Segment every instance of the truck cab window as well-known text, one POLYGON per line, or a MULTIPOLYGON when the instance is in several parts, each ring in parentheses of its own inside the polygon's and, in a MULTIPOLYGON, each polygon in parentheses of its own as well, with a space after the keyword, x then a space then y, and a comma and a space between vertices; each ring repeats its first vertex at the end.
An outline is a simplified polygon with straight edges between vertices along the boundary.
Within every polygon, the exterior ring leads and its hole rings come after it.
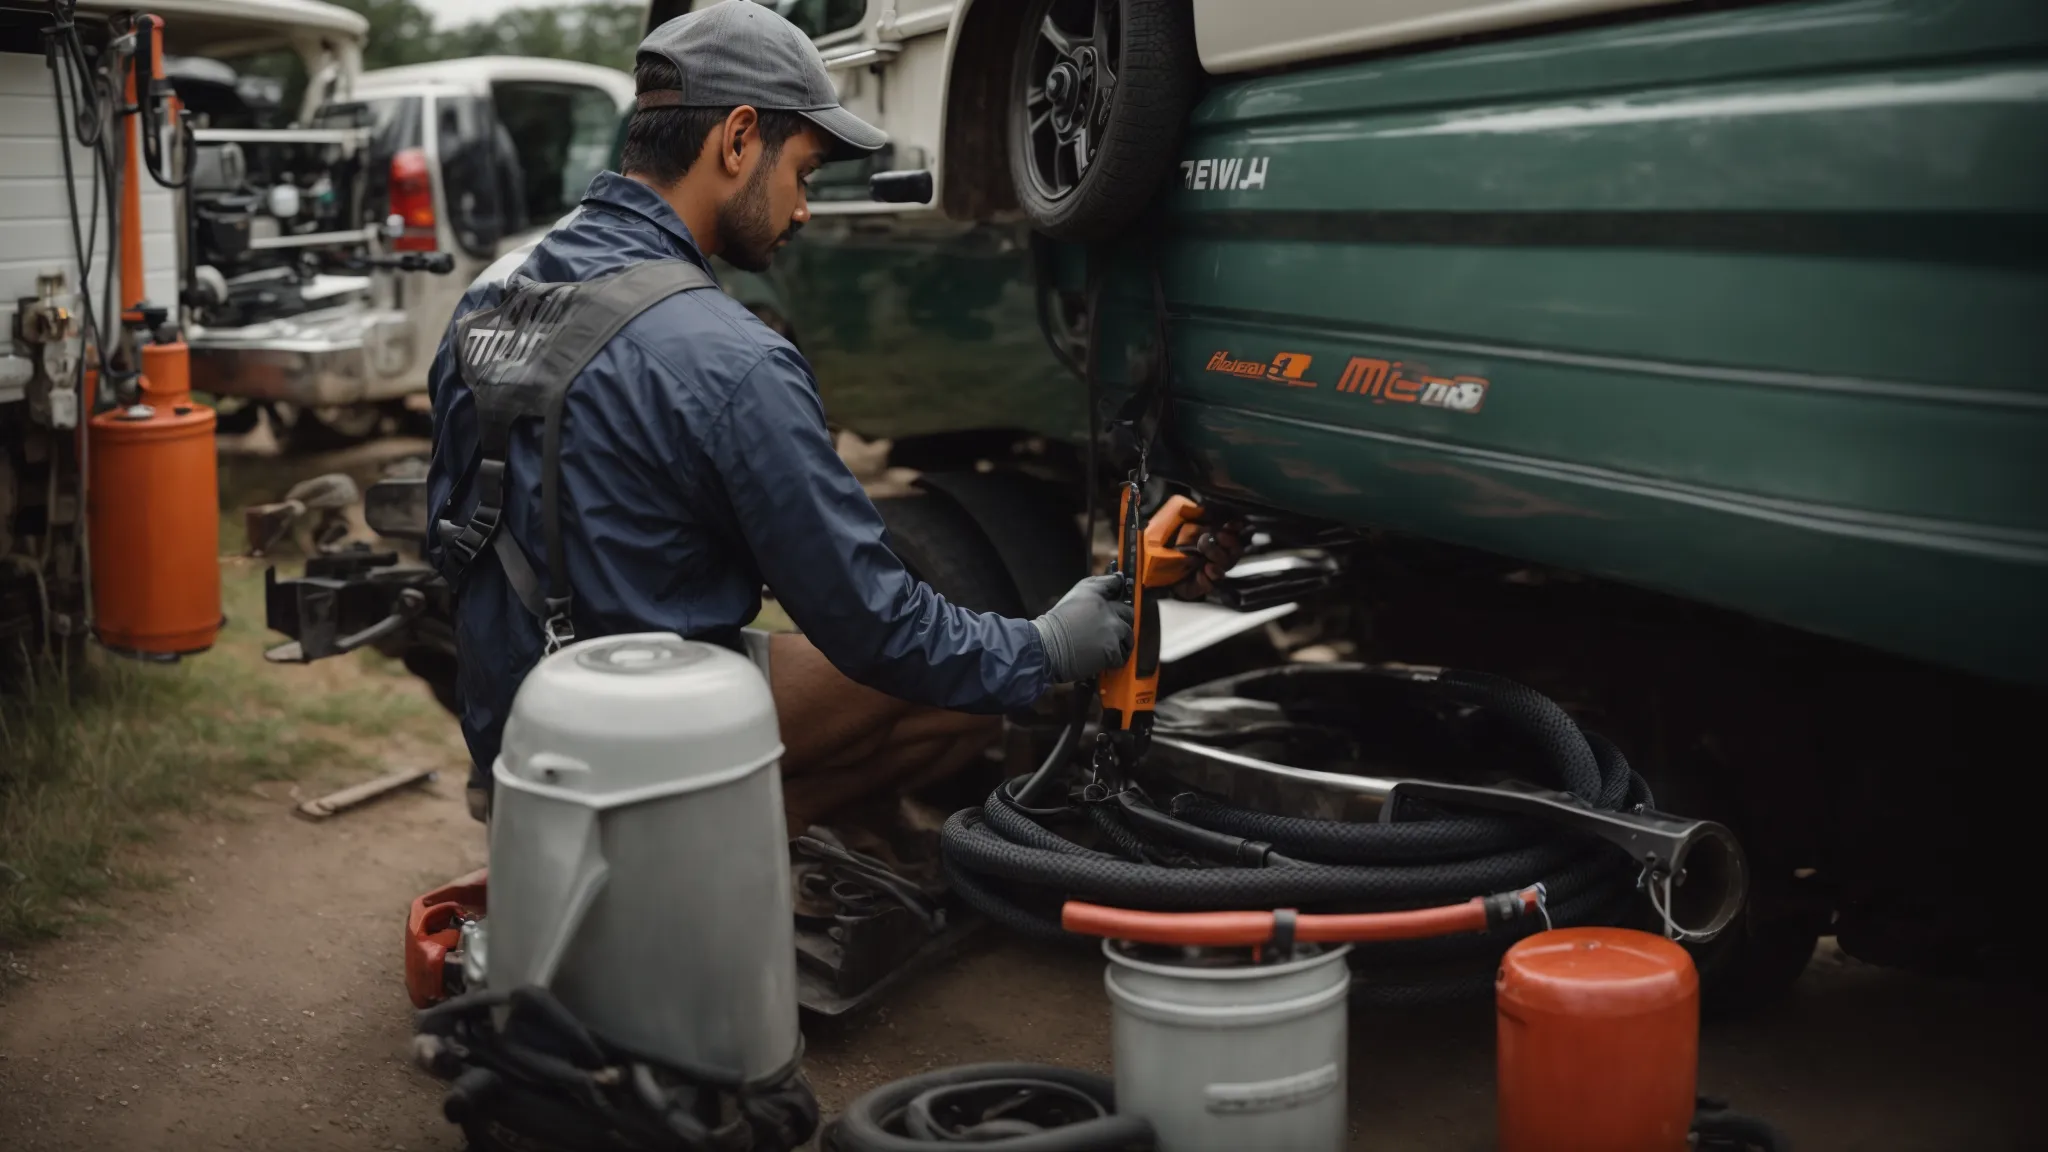
POLYGON ((520 195, 523 184, 515 151, 504 127, 496 122, 483 98, 444 95, 437 98, 437 135, 444 194, 458 244, 475 258, 494 257, 500 239, 523 228, 526 214, 520 195))
POLYGON ((519 190, 523 200, 524 218, 515 222, 515 229, 547 227, 577 204, 588 182, 606 166, 620 115, 612 98, 601 90, 577 84, 530 82, 506 82, 492 86, 497 119, 517 160, 519 190))
POLYGON ((867 0, 773 0, 766 5, 790 21, 814 39, 851 28, 858 24, 866 13, 867 0))
POLYGON ((366 180, 366 203, 374 207, 388 204, 391 159, 401 150, 420 147, 422 142, 421 101, 418 97, 385 97, 325 105, 316 115, 312 126, 318 128, 368 127, 373 131, 364 171, 366 180))

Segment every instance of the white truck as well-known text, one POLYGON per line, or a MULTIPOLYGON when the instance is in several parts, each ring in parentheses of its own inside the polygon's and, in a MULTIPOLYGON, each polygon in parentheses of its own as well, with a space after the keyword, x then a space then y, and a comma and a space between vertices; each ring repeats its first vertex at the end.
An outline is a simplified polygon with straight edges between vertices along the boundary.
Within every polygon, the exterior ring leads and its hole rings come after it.
POLYGON ((467 285, 500 256, 530 245, 577 205, 590 180, 609 165, 624 118, 630 113, 634 92, 632 76, 616 69, 571 60, 494 56, 437 61, 363 73, 355 82, 352 100, 378 128, 391 168, 389 209, 405 226, 391 244, 398 251, 447 254, 455 270, 448 276, 407 276, 405 301, 418 329, 420 348, 410 371, 411 387, 423 393, 433 351, 467 285))
MULTIPOLYGON (((187 116, 158 115, 151 175, 140 176, 140 268, 145 298, 177 321, 190 348, 191 387, 221 401, 229 431, 268 405, 301 437, 403 398, 417 346, 387 239, 375 124, 349 103, 367 24, 360 15, 316 0, 159 0, 166 74, 187 116), (282 89, 242 66, 295 58, 307 81, 294 111, 271 107, 282 89)), ((107 341, 119 338, 116 141, 125 128, 116 110, 127 63, 116 59, 131 6, 108 0, 0 0, 0 284, 0 496, 0 646, 9 651, 85 635, 88 593, 79 429, 92 415, 84 379, 89 315, 107 341)))

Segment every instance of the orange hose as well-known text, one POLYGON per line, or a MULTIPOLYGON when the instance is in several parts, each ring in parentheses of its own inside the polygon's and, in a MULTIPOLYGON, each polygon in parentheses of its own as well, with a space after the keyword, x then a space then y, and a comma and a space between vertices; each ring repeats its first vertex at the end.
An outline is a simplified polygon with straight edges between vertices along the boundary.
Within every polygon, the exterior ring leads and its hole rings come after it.
MULTIPOLYGON (((141 217, 141 195, 143 168, 140 134, 142 116, 139 110, 123 115, 125 158, 121 191, 121 297, 123 318, 136 312, 146 295, 146 275, 143 257, 143 231, 141 217)), ((135 17, 134 26, 138 41, 135 51, 143 57, 141 63, 151 80, 164 81, 167 77, 162 58, 162 18, 146 14, 135 17)), ((150 93, 138 91, 134 61, 125 71, 124 89, 127 107, 139 109, 141 100, 152 98, 150 93)), ((169 114, 176 123, 175 104, 169 114)))
MULTIPOLYGON (((143 258, 143 232, 141 218, 141 157, 139 147, 139 113, 122 115, 124 137, 121 193, 120 244, 121 303, 123 318, 135 311, 145 296, 145 274, 143 258)), ((138 107, 138 94, 134 69, 130 66, 126 71, 124 94, 127 108, 138 107)), ((147 17, 137 21, 137 30, 143 40, 137 51, 149 51, 153 29, 144 22, 155 18, 147 17)))
POLYGON ((1078 934, 1151 943, 1227 947, 1260 945, 1272 939, 1274 920, 1273 912, 1248 912, 1156 913, 1113 908, 1069 900, 1062 908, 1062 927, 1078 934))
MULTIPOLYGON (((1246 911, 1181 913, 1150 912, 1107 907, 1071 900, 1062 907, 1062 927, 1078 934, 1164 945, 1227 947, 1257 946, 1269 943, 1274 937, 1275 913, 1246 911)), ((1300 942, 1365 942, 1428 938, 1487 930, 1488 920, 1485 898, 1476 898, 1459 904, 1384 913, 1297 915, 1294 938, 1300 942)), ((1534 888, 1516 894, 1524 913, 1537 910, 1539 895, 1534 888)))
POLYGON ((1475 898, 1462 904, 1384 913, 1303 916, 1297 931, 1297 939, 1307 942, 1359 942, 1416 939, 1484 931, 1488 925, 1483 899, 1475 898))

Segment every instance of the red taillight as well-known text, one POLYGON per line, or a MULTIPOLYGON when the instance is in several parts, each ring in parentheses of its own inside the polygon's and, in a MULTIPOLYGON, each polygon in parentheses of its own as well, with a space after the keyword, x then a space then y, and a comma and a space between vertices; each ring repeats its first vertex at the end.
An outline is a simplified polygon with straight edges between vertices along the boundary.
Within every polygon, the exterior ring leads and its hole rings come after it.
POLYGON ((395 153, 390 163, 389 204, 390 212, 401 217, 404 224, 404 233, 393 240, 393 249, 407 251, 432 251, 437 249, 436 219, 428 161, 422 149, 408 148, 395 153))

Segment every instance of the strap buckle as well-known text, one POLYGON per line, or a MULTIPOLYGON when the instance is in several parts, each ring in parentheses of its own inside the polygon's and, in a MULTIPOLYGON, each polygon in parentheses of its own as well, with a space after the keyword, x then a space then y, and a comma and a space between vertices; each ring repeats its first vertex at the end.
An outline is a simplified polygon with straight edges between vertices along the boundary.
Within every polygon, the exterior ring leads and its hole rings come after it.
POLYGON ((574 628, 566 613, 557 613, 549 617, 543 624, 542 628, 544 641, 543 656, 551 656, 576 639, 574 628))
POLYGON ((500 509, 480 504, 474 509, 467 523, 459 523, 447 518, 440 519, 440 534, 444 549, 455 557, 457 568, 465 568, 474 562, 491 540, 499 525, 500 509))
POLYGON ((570 616, 573 599, 568 596, 547 598, 544 603, 547 614, 542 626, 544 641, 543 657, 551 655, 577 639, 570 616))

